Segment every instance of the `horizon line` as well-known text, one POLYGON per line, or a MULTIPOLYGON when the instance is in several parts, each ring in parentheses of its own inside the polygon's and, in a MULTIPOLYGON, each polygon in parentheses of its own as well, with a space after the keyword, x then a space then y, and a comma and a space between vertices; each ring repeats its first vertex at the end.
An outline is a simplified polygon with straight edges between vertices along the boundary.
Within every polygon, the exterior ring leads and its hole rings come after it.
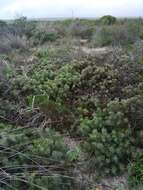
MULTIPOLYGON (((74 19, 88 19, 92 20, 101 18, 103 16, 98 16, 96 17, 92 16, 88 17, 88 16, 83 17, 85 16, 77 17, 66 16, 50 17, 29 17, 25 15, 23 15, 19 17, 17 18, 23 17, 25 17, 29 20, 42 20, 40 21, 45 20, 59 20, 63 19, 61 20, 74 19)), ((118 19, 136 19, 141 18, 142 20, 143 16, 122 16, 118 17, 113 15, 110 15, 116 17, 118 19)), ((16 18, 0 18, 0 20, 13 20, 18 19, 16 18)), ((105 16, 109 16, 107 15, 102 15, 105 16)))

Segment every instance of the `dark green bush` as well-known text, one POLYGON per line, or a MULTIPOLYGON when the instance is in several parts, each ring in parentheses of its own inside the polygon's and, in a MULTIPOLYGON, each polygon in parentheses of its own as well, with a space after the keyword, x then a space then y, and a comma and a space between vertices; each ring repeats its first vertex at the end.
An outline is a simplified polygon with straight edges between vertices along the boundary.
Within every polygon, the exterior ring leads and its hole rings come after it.
POLYGON ((45 32, 38 31, 40 32, 36 32, 33 37, 34 43, 37 44, 43 44, 47 42, 52 42, 56 41, 57 37, 58 39, 58 34, 54 32, 47 32, 43 31, 45 32))
POLYGON ((66 163, 68 158, 67 154, 68 152, 68 147, 64 143, 60 135, 54 131, 50 129, 44 129, 46 130, 38 129, 33 130, 29 128, 28 129, 4 124, 0 123, 0 150, 1 148, 0 157, 1 161, 0 163, 0 167, 4 168, 7 174, 3 173, 2 174, 4 178, 2 182, 0 182, 0 186, 5 189, 9 189, 9 187, 16 188, 24 190, 25 189, 37 189, 42 188, 49 189, 63 189, 68 190, 73 188, 72 183, 73 185, 73 180, 69 167, 69 171, 64 169, 68 168, 66 163))
POLYGON ((92 41, 92 44, 96 45, 94 46, 99 46, 99 47, 111 45, 111 44, 113 41, 113 36, 110 31, 111 30, 109 30, 105 28, 100 28, 102 29, 98 29, 93 35, 91 43, 92 41))
POLYGON ((7 25, 7 23, 5 21, 1 20, 0 21, 0 29, 2 27, 6 27, 7 25))
POLYGON ((100 176, 107 175, 118 175, 125 172, 128 164, 133 155, 132 154, 136 155, 135 154, 136 149, 132 146, 132 142, 129 139, 131 134, 126 131, 119 131, 113 130, 109 133, 110 132, 107 132, 106 128, 102 128, 101 132, 99 132, 95 129, 89 136, 88 140, 87 141, 83 146, 83 147, 90 156, 88 166, 90 170, 90 171, 95 172, 95 169, 100 176))
POLYGON ((84 39, 90 39, 92 36, 94 29, 92 26, 82 25, 80 21, 80 19, 78 22, 78 20, 71 25, 70 26, 68 30, 69 30, 69 34, 70 32, 72 36, 78 37, 84 39))
POLYGON ((107 104, 107 108, 102 110, 102 109, 97 110, 97 111, 93 117, 93 119, 83 119, 81 123, 80 130, 83 136, 87 138, 87 142, 83 143, 82 146, 83 150, 88 153, 89 157, 88 159, 92 159, 92 164, 91 169, 98 169, 99 173, 101 172, 105 174, 116 175, 120 174, 120 172, 126 171, 128 165, 139 153, 142 146, 142 135, 143 133, 141 125, 143 121, 141 116, 143 112, 141 103, 142 101, 142 97, 135 97, 125 100, 120 100, 122 101, 116 100, 112 101, 107 104), (95 167, 96 168, 92 167, 94 162, 95 167), (135 113, 137 117, 134 117, 135 113))
POLYGON ((23 36, 21 35, 26 35, 28 38, 32 36, 32 33, 33 35, 36 27, 36 21, 31 21, 26 18, 28 17, 22 16, 22 17, 15 19, 13 23, 12 22, 12 26, 13 26, 15 31, 17 34, 18 35, 23 36))
POLYGON ((100 18, 100 22, 105 25, 111 25, 115 24, 117 20, 116 17, 114 17, 110 15, 105 15, 107 16, 104 16, 100 18))
POLYGON ((121 120, 124 118, 121 113, 111 113, 108 117, 107 113, 101 112, 103 111, 98 111, 94 117, 92 121, 84 119, 81 124, 81 131, 84 136, 87 137, 87 142, 85 142, 82 146, 83 150, 88 153, 90 157, 88 158, 92 160, 92 165, 89 167, 91 167, 93 171, 97 169, 101 176, 102 174, 109 175, 116 175, 120 173, 120 172, 124 172, 127 164, 132 156, 132 151, 135 149, 130 145, 132 144, 129 138, 131 134, 129 133, 127 129, 121 129, 120 127, 125 125, 126 128, 127 123, 125 122, 128 122, 124 119, 125 121, 121 120))
MULTIPOLYGON (((129 185, 131 189, 132 189, 136 188, 137 190, 140 187, 143 187, 143 156, 141 155, 142 156, 138 156, 129 167, 128 176, 129 174, 128 179, 129 185)), ((140 188, 141 189, 143 188, 140 188)))
POLYGON ((91 43, 96 46, 100 46, 98 47, 105 46, 113 45, 116 46, 121 46, 119 45, 126 46, 132 44, 134 44, 136 41, 140 40, 140 35, 138 31, 138 33, 134 30, 130 29, 133 27, 131 26, 126 24, 122 25, 118 24, 119 25, 107 26, 102 26, 98 28, 94 34, 93 34, 91 43))

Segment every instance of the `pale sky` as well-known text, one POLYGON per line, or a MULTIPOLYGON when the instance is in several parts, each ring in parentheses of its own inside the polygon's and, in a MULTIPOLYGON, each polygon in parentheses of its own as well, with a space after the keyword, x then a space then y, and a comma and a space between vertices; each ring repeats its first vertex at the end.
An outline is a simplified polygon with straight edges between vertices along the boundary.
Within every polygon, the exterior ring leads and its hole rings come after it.
POLYGON ((101 16, 110 14, 114 16, 121 17, 136 17, 143 16, 143 0, 0 0, 0 19, 5 19, 14 18, 18 15, 23 16, 21 15, 26 16, 29 18, 40 18, 67 17, 71 17, 73 11, 74 17, 99 17, 101 16))

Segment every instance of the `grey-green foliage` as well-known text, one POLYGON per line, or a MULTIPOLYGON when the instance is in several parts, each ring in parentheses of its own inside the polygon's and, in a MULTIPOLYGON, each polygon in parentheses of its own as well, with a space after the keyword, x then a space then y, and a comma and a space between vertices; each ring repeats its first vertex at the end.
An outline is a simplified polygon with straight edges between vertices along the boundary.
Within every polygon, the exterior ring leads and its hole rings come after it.
POLYGON ((127 21, 129 22, 115 24, 111 26, 112 25, 105 25, 98 26, 93 34, 92 41, 91 40, 91 45, 95 46, 99 46, 99 47, 103 46, 107 46, 111 45, 116 46, 128 46, 135 43, 139 41, 141 41, 142 37, 142 22, 132 21, 127 21))

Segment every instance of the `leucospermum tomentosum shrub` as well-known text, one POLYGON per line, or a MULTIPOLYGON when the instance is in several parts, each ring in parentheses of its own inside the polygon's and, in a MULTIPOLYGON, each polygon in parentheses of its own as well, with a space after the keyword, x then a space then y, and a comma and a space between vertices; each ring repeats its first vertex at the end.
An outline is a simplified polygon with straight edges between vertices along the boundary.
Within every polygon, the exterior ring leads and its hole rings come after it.
MULTIPOLYGON (((141 70, 136 68, 132 65, 130 70, 135 70, 135 72, 128 72, 129 64, 125 65, 121 63, 118 66, 107 64, 106 63, 102 65, 97 64, 95 59, 90 59, 76 60, 67 64, 58 65, 53 62, 47 58, 48 54, 45 52, 40 52, 39 56, 39 63, 33 65, 31 69, 24 75, 20 75, 16 77, 13 81, 13 87, 12 92, 16 92, 16 94, 27 100, 32 97, 36 97, 35 100, 37 100, 37 97, 47 97, 43 99, 45 99, 48 104, 43 101, 37 105, 42 104, 46 114, 49 107, 49 102, 54 102, 58 107, 65 108, 71 111, 70 113, 74 118, 75 123, 71 122, 69 125, 71 129, 72 123, 75 127, 78 122, 82 116, 92 117, 99 105, 103 108, 107 106, 108 103, 116 98, 122 99, 135 96, 135 94, 139 94, 142 92, 135 92, 135 90, 139 85, 140 79, 137 79, 137 76, 141 70), (98 106, 96 101, 98 98, 98 106)), ((122 112, 122 108, 118 114, 123 115, 123 120, 125 115, 126 117, 126 113, 122 112)), ((35 108, 40 108, 41 112, 43 111, 39 105, 35 108)), ((131 116, 129 120, 133 123, 132 121, 133 117, 131 116)), ((48 110, 51 112, 53 110, 48 110)), ((48 117, 48 114, 45 115, 48 117)))

